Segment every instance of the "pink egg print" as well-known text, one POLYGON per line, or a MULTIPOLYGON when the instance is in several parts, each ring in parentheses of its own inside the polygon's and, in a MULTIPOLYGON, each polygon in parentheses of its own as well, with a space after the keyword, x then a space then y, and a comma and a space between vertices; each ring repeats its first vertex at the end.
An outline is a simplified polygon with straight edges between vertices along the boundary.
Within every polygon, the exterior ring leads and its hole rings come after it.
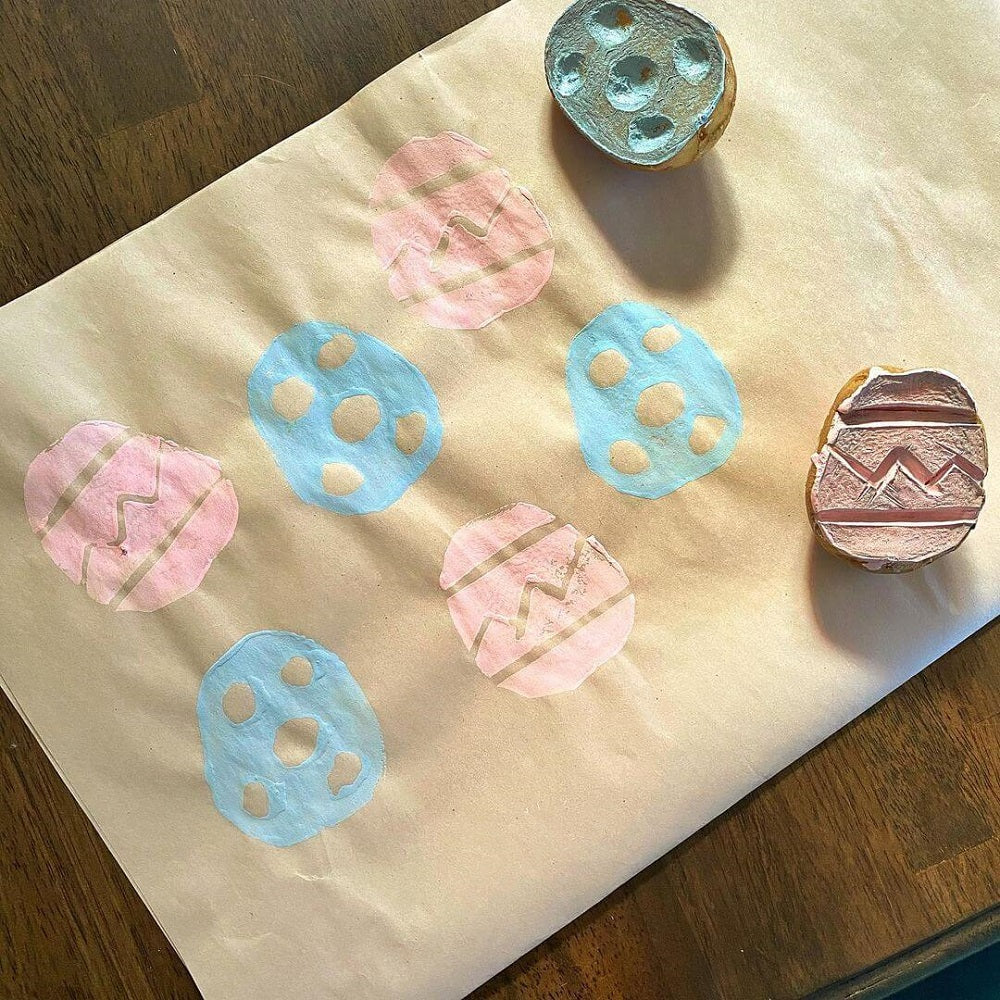
POLYGON ((521 502, 502 508, 457 530, 446 551, 439 585, 448 593, 448 606, 457 631, 482 673, 503 688, 529 698, 574 690, 600 666, 623 649, 633 625, 635 600, 625 572, 597 540, 534 505, 521 502))
POLYGON ((528 190, 514 184, 507 172, 494 164, 491 153, 458 133, 444 132, 432 138, 414 137, 389 158, 377 176, 371 196, 371 206, 378 213, 372 227, 373 243, 380 263, 387 272, 391 293, 403 304, 414 309, 429 325, 443 329, 478 330, 503 314, 533 300, 551 276, 555 245, 550 227, 528 190))
POLYGON ((116 423, 101 421, 82 421, 32 461, 25 476, 24 497, 29 523, 49 557, 73 582, 82 585, 91 598, 116 610, 156 611, 198 588, 213 560, 232 538, 239 514, 235 490, 215 460, 159 437, 138 433, 116 423))

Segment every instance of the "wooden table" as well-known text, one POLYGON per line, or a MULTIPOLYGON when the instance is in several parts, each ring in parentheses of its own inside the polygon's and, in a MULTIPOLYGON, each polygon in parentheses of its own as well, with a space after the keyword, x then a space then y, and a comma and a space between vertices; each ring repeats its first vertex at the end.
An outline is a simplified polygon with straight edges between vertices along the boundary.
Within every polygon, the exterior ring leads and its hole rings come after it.
MULTIPOLYGON (((922 963, 997 934, 1000 915, 1000 626, 995 622, 474 994, 476 1000, 734 998, 877 995, 887 981, 904 982, 922 963)), ((64 270, 339 104, 398 61, 496 5, 495 0, 365 0, 24 0, 0 5, 0 300, 7 301, 64 270)), ((0 995, 6 998, 192 998, 198 994, 178 959, 14 710, 0 698, 0 995)))

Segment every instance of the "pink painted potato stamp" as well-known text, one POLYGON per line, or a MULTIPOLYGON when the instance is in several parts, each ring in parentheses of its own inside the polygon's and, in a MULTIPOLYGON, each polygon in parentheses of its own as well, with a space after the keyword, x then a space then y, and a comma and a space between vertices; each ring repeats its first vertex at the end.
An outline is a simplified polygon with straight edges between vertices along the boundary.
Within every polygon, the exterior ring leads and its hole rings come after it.
POLYGON ((633 625, 635 600, 626 573, 598 541, 538 507, 522 502, 500 509, 457 530, 446 551, 439 585, 448 593, 448 606, 456 629, 481 672, 501 687, 529 698, 571 691, 623 648, 633 625))
POLYGON ((233 536, 239 514, 234 488, 215 460, 156 436, 140 434, 114 422, 86 421, 78 424, 33 460, 25 476, 24 497, 29 524, 51 559, 74 583, 82 585, 91 598, 116 610, 155 611, 190 593, 200 585, 212 562, 233 536))
POLYGON ((988 467, 985 432, 970 392, 954 375, 933 368, 902 371, 873 368, 860 372, 843 387, 822 432, 817 453, 813 457, 806 490, 809 518, 822 545, 832 552, 870 571, 896 573, 916 569, 957 548, 975 526, 985 499, 984 482, 988 467))
POLYGON ((372 226, 373 243, 393 295, 431 326, 448 329, 475 330, 536 297, 551 274, 555 252, 551 228, 529 192, 513 183, 507 172, 496 165, 490 152, 455 132, 444 132, 433 138, 419 137, 410 140, 388 159, 377 176, 370 201, 377 214, 372 226))

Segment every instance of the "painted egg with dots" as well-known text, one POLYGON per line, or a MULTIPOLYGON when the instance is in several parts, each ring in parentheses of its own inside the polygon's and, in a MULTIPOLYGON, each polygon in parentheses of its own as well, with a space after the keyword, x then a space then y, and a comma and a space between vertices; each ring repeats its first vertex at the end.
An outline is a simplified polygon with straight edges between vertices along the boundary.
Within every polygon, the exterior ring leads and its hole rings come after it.
POLYGON ((660 0, 577 0, 555 21, 546 41, 544 61, 547 82, 557 103, 575 127, 603 152, 626 165, 653 170, 682 166, 694 161, 715 144, 728 124, 735 100, 736 80, 731 53, 721 33, 707 20, 680 6, 660 0))
POLYGON ((261 631, 244 636, 206 672, 196 704, 204 756, 204 773, 218 811, 244 834, 274 846, 286 847, 301 842, 346 819, 370 801, 384 768, 384 746, 379 722, 359 685, 338 656, 309 638, 287 631, 261 631))
POLYGON ((621 493, 648 499, 660 498, 718 468, 729 459, 742 431, 742 411, 734 380, 709 345, 697 334, 660 309, 643 303, 628 302, 609 307, 582 329, 571 345, 567 360, 567 385, 583 456, 588 467, 621 493))
POLYGON ((277 337, 264 353, 251 373, 248 384, 249 409, 254 423, 293 490, 302 500, 349 516, 380 511, 394 503, 423 474, 439 452, 443 430, 436 396, 420 371, 395 350, 373 336, 330 323, 312 321, 298 325, 277 337))

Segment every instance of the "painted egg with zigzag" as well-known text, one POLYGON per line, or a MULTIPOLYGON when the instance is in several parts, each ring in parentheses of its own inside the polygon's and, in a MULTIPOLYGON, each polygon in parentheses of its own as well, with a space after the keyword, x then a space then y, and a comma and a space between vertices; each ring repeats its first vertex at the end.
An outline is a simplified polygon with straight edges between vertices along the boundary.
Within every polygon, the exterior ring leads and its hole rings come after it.
POLYGON ((924 565, 958 547, 976 524, 985 499, 984 482, 988 467, 985 431, 969 390, 954 375, 937 369, 889 370, 875 367, 859 373, 842 388, 821 434, 807 483, 807 503, 810 520, 821 543, 831 552, 874 572, 905 572, 924 565))
POLYGON ((116 610, 156 611, 195 590, 236 530, 238 504, 232 483, 223 475, 218 461, 157 436, 139 433, 115 422, 85 421, 77 424, 31 462, 24 481, 24 501, 29 523, 52 561, 93 599, 116 610))
POLYGON ((445 554, 439 585, 448 595, 448 606, 456 631, 481 672, 498 686, 529 698, 573 691, 596 670, 619 653, 628 639, 634 620, 635 601, 626 572, 595 537, 585 537, 578 529, 535 505, 517 502, 469 523, 455 532, 445 554))
POLYGON ((412 138, 386 161, 374 183, 369 204, 376 214, 372 226, 373 245, 394 297, 435 328, 468 330, 480 329, 500 316, 535 299, 552 273, 554 254, 552 231, 529 191, 515 183, 495 162, 491 152, 458 133, 444 132, 436 136, 412 138))

